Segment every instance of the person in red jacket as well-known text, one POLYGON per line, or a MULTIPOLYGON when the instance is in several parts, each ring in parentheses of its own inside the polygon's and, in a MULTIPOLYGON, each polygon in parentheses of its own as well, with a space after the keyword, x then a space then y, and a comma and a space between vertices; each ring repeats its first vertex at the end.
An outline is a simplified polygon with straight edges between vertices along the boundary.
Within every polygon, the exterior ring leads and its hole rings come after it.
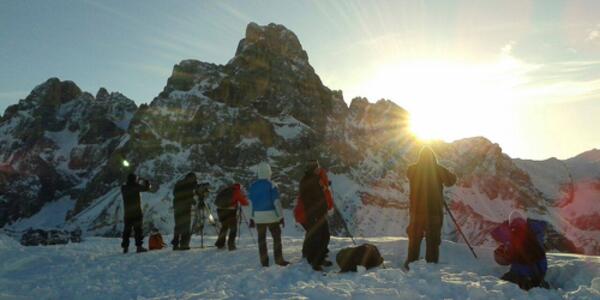
POLYGON ((215 246, 220 249, 224 248, 226 241, 227 234, 230 233, 227 240, 228 250, 232 251, 236 249, 235 240, 238 228, 237 221, 237 210, 239 206, 248 206, 249 202, 239 183, 236 183, 222 190, 217 197, 226 197, 226 199, 230 199, 228 202, 230 206, 218 205, 217 212, 218 217, 221 224, 221 228, 215 246))
MULTIPOLYGON (((330 181, 327 175, 328 170, 322 167, 319 167, 318 173, 320 178, 319 182, 323 190, 327 204, 328 211, 331 211, 333 208, 333 197, 332 193, 330 189, 330 181)), ((306 224, 306 218, 304 208, 304 204, 301 198, 298 196, 295 208, 294 209, 294 215, 296 222, 302 226, 305 230, 309 230, 306 224)))
POLYGON ((317 160, 308 162, 306 171, 300 182, 299 189, 299 202, 303 207, 301 215, 305 218, 304 223, 301 223, 306 230, 302 251, 303 255, 311 265, 315 271, 322 271, 324 267, 330 266, 332 263, 326 259, 330 237, 329 227, 327 219, 327 213, 333 206, 333 200, 329 188, 329 181, 326 175, 326 170, 320 167, 317 160))

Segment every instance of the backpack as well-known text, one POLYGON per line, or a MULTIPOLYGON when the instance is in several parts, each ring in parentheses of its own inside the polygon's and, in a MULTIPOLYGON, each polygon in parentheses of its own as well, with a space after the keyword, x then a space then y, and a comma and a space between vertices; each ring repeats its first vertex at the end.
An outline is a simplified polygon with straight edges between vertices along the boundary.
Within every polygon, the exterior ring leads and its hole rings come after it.
POLYGON ((222 209, 226 209, 231 208, 232 204, 232 200, 234 191, 233 186, 228 186, 221 190, 217 195, 214 202, 217 207, 218 208, 222 209))
POLYGON ((339 272, 346 272, 351 271, 356 272, 358 264, 359 265, 363 266, 367 269, 373 268, 382 265, 384 260, 381 255, 376 246, 369 244, 364 244, 357 247, 353 247, 345 248, 339 251, 336 257, 336 261, 341 270, 339 272))
POLYGON ((163 240, 162 236, 160 233, 156 232, 156 233, 151 234, 148 241, 149 243, 149 250, 159 250, 165 247, 166 245, 163 240))

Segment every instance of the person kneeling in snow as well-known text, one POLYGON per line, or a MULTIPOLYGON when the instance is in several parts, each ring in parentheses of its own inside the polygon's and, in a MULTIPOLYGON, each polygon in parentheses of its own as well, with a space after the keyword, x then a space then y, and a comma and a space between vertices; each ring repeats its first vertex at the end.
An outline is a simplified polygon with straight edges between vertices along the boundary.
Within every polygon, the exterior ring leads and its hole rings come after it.
POLYGON ((285 226, 281 204, 279 200, 279 192, 275 184, 270 180, 272 173, 270 166, 265 162, 259 164, 257 171, 258 179, 252 183, 249 189, 249 196, 251 204, 252 217, 249 224, 251 228, 256 224, 258 235, 258 242, 260 262, 265 267, 269 266, 269 260, 266 241, 266 230, 269 229, 273 238, 275 263, 282 266, 286 266, 290 263, 285 261, 283 257, 281 237, 281 226, 285 226))
POLYGON ((510 215, 508 220, 491 232, 493 238, 501 244, 495 251, 494 255, 496 262, 502 265, 511 265, 510 270, 501 277, 501 279, 518 284, 521 289, 528 290, 534 287, 539 287, 548 288, 547 282, 545 282, 544 277, 547 270, 547 260, 545 250, 543 244, 546 222, 538 220, 527 219, 517 211, 513 211, 510 215))

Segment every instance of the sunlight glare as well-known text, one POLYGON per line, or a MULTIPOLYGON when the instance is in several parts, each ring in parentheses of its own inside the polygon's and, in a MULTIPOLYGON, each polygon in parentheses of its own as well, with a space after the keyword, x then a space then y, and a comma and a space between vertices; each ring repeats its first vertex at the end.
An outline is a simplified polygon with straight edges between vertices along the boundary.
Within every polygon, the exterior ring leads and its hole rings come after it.
POLYGON ((506 125, 508 120, 512 118, 511 107, 518 102, 520 96, 517 92, 517 86, 522 83, 523 66, 517 61, 506 57, 492 64, 471 64, 463 62, 445 61, 407 61, 388 64, 381 67, 372 79, 363 86, 364 94, 376 99, 381 95, 386 98, 390 98, 410 112, 410 130, 421 140, 439 139, 449 142, 462 138, 483 135, 493 138, 510 133, 512 125, 506 125))

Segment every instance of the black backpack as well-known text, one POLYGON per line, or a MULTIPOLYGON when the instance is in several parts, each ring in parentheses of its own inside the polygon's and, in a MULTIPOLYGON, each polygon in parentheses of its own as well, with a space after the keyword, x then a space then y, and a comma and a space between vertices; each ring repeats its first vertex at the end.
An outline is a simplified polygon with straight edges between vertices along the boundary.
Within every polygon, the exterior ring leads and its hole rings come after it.
POLYGON ((226 209, 231 208, 232 204, 233 193, 234 191, 233 186, 228 186, 221 190, 217 195, 214 202, 217 207, 218 208, 222 209, 226 209))
POLYGON ((353 247, 345 248, 339 251, 336 257, 336 261, 341 270, 339 272, 357 271, 357 266, 359 265, 363 266, 367 269, 373 268, 382 265, 384 260, 381 255, 376 246, 369 244, 364 244, 357 247, 353 247))

